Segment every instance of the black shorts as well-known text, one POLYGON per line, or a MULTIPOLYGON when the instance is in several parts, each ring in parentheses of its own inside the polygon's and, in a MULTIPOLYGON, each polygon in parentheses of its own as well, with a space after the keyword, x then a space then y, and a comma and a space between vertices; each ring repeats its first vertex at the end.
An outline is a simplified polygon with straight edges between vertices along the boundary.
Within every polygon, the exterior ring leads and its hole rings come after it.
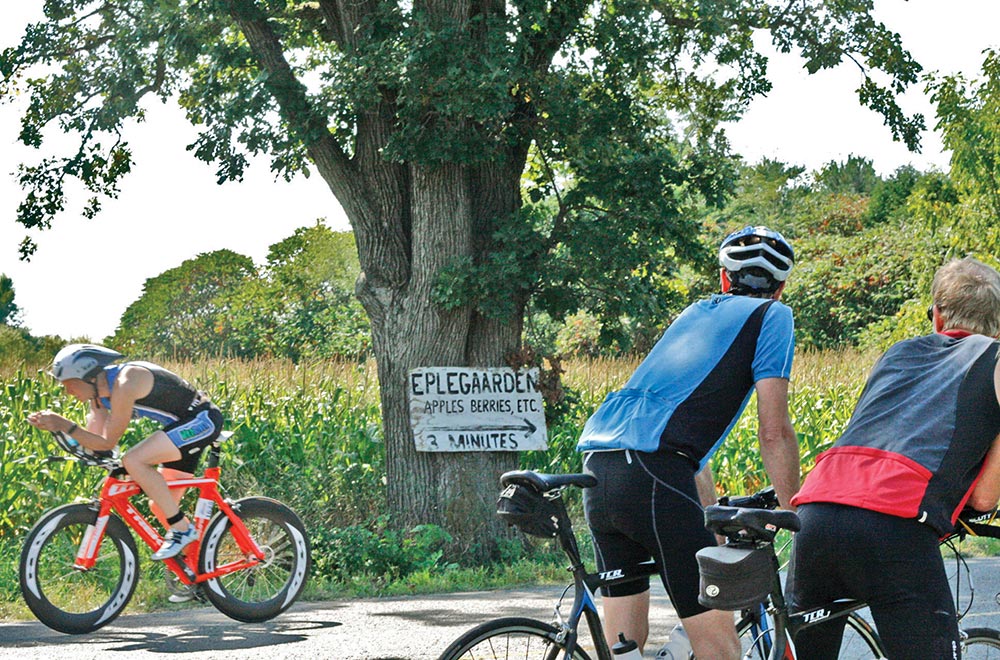
MULTIPOLYGON (((708 611, 698 603, 699 573, 695 554, 700 548, 716 545, 715 536, 704 528, 704 516, 694 481, 695 465, 690 459, 670 453, 651 454, 631 451, 610 451, 589 453, 584 462, 585 470, 598 478, 598 486, 584 490, 585 515, 593 537, 598 571, 608 571, 654 559, 666 591, 679 616, 685 618, 708 611)), ((647 578, 601 590, 605 596, 626 596, 647 591, 650 583, 647 578)))
POLYGON ((181 459, 162 464, 163 467, 193 474, 202 455, 202 451, 218 438, 223 428, 224 421, 221 411, 211 403, 204 403, 191 410, 190 416, 166 426, 162 429, 181 453, 181 459))
MULTIPOLYGON (((823 503, 809 503, 798 508, 803 529, 795 535, 792 561, 787 588, 789 606, 794 611, 821 606, 840 598, 858 599, 868 604, 876 627, 890 658, 951 658, 958 650, 959 633, 954 603, 935 529, 916 521, 854 507, 823 503)), ((839 618, 831 622, 805 628, 794 638, 800 657, 809 659, 837 658, 845 619, 839 618)))

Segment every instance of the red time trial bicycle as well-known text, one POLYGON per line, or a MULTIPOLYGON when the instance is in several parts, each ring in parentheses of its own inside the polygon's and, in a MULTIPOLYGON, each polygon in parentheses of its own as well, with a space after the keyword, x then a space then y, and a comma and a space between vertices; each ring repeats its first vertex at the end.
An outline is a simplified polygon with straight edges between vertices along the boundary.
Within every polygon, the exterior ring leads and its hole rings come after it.
MULTIPOLYGON (((142 491, 136 483, 127 479, 118 457, 109 452, 92 452, 61 433, 55 433, 57 443, 82 465, 100 467, 108 471, 97 496, 89 503, 66 504, 46 512, 30 530, 22 550, 19 567, 21 592, 29 608, 42 623, 57 631, 73 634, 91 633, 114 620, 126 607, 138 583, 139 557, 131 530, 154 552, 163 541, 160 534, 130 501, 142 491)), ((223 433, 210 449, 203 477, 167 481, 171 489, 197 488, 199 494, 193 522, 199 539, 185 548, 184 553, 164 562, 169 577, 182 588, 195 589, 225 615, 247 623, 272 619, 293 604, 305 586, 311 563, 309 539, 300 518, 287 506, 271 498, 251 497, 232 502, 223 498, 219 490, 219 445, 232 433, 223 433)))

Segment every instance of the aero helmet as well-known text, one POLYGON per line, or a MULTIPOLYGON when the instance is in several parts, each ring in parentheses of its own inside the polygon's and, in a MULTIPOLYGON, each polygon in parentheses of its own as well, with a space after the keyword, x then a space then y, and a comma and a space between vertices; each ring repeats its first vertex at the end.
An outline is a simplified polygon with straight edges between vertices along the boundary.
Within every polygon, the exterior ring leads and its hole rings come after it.
POLYGON ((91 344, 70 344, 61 349, 55 357, 49 373, 61 382, 70 379, 77 379, 88 380, 94 376, 104 367, 123 357, 121 353, 102 346, 91 344))
POLYGON ((773 292, 785 281, 792 269, 794 261, 794 253, 791 246, 781 234, 762 226, 748 226, 729 235, 722 243, 719 254, 720 265, 727 270, 734 287, 748 289, 757 292, 773 292))

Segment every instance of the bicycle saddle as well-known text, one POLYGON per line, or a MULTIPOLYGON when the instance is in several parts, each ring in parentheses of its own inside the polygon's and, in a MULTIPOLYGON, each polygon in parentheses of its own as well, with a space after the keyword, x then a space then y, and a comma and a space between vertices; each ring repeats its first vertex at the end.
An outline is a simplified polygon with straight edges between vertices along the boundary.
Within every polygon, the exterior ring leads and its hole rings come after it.
POLYGON ((730 507, 713 505, 705 508, 705 527, 716 534, 732 537, 772 541, 779 529, 786 529, 794 532, 799 531, 801 524, 798 515, 793 511, 757 509, 730 507))
POLYGON ((501 477, 500 481, 503 486, 508 486, 512 484, 523 485, 531 488, 537 492, 542 493, 558 488, 569 486, 576 486, 582 488, 594 487, 597 483, 597 479, 591 474, 548 474, 527 470, 505 472, 501 477))

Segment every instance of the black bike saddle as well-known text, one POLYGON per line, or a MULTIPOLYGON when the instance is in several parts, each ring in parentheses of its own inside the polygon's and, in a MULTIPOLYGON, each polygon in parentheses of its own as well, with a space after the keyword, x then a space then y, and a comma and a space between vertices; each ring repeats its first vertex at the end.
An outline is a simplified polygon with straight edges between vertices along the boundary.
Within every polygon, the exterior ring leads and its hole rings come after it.
POLYGON ((800 520, 796 513, 791 511, 742 508, 712 505, 705 509, 705 527, 714 533, 728 537, 772 541, 779 529, 786 529, 795 532, 801 528, 800 520))
POLYGON ((594 487, 597 483, 597 479, 591 474, 548 474, 527 470, 505 472, 501 477, 500 481, 503 486, 514 484, 527 486, 540 493, 567 486, 576 486, 582 488, 594 487))

